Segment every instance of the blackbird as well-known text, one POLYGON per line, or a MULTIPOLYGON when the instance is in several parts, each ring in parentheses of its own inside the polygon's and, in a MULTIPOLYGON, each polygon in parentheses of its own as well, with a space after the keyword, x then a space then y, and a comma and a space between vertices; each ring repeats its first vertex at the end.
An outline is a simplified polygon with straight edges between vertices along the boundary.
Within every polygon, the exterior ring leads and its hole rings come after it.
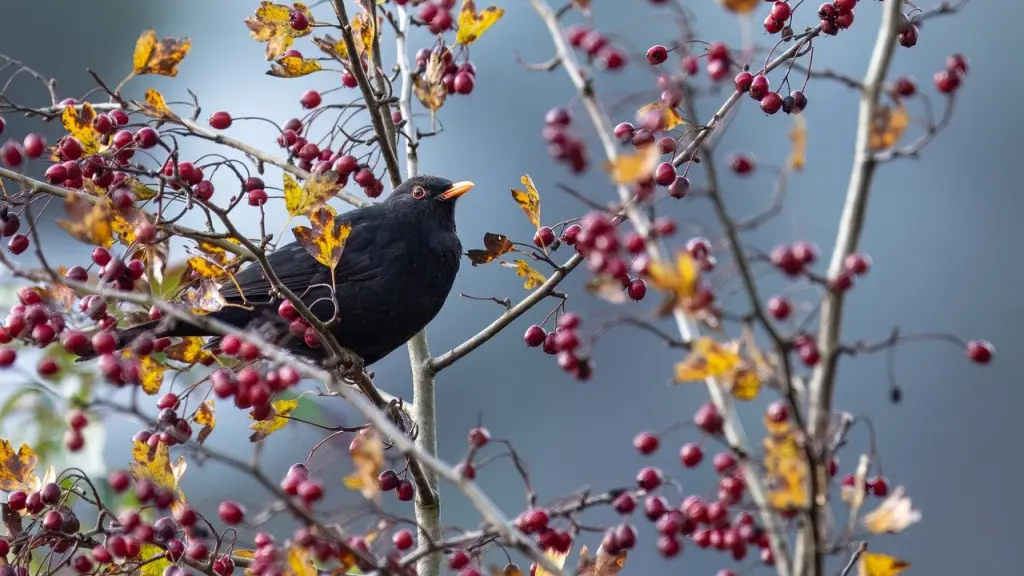
MULTIPOLYGON (((333 278, 329 269, 315 260, 298 241, 286 244, 268 255, 268 262, 282 284, 299 297, 322 322, 335 321, 329 329, 341 345, 359 355, 369 366, 409 341, 436 316, 447 299, 460 266, 462 247, 457 235, 454 214, 456 200, 475 186, 471 181, 454 182, 441 177, 425 175, 406 180, 382 202, 343 213, 335 218, 335 224, 348 223, 352 228, 333 278)), ((244 330, 254 330, 291 352, 314 359, 324 358, 325 347, 307 345, 302 334, 289 332, 289 321, 277 314, 281 299, 272 295, 272 286, 256 262, 235 274, 234 282, 226 281, 220 291, 228 305, 207 316, 244 330)), ((126 329, 116 334, 119 347, 129 346, 143 332, 156 337, 189 336, 209 336, 213 333, 191 323, 165 318, 126 329)))

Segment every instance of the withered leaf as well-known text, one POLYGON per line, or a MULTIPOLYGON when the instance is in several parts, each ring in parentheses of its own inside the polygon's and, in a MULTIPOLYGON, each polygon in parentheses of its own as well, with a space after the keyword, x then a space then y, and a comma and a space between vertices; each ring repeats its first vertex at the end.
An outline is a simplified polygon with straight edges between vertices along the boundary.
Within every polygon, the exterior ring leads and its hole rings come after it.
POLYGON ((489 232, 484 234, 484 249, 472 249, 468 251, 466 255, 474 266, 490 263, 502 255, 511 252, 515 250, 512 242, 504 235, 489 232))

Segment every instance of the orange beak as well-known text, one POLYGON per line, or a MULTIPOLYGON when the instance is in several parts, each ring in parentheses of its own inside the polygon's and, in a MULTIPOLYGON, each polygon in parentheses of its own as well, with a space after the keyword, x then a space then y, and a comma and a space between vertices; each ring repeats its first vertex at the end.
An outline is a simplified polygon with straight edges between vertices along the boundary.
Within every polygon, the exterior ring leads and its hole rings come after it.
POLYGON ((447 190, 440 195, 439 198, 447 201, 461 196, 465 194, 475 186, 473 182, 467 181, 461 181, 455 183, 447 190))

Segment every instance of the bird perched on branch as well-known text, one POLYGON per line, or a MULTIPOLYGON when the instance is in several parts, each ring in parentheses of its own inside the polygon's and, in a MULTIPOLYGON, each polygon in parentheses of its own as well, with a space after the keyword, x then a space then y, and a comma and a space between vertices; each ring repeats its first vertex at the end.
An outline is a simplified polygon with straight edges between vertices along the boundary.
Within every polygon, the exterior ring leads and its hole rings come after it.
MULTIPOLYGON (((282 246, 266 257, 279 282, 301 299, 321 322, 330 322, 329 329, 340 345, 358 354, 366 365, 373 364, 404 344, 425 327, 440 311, 453 285, 460 266, 462 247, 456 232, 454 215, 456 200, 474 187, 473 182, 455 182, 436 176, 416 176, 401 184, 382 202, 346 212, 335 218, 335 225, 349 224, 352 227, 339 261, 333 271, 319 262, 297 241, 282 246)), ((322 360, 326 348, 314 342, 313 346, 308 345, 299 330, 289 331, 290 321, 278 313, 282 300, 258 263, 253 263, 234 275, 234 281, 225 281, 219 292, 228 305, 206 316, 201 317, 197 325, 167 317, 120 331, 115 335, 119 349, 130 345, 140 335, 148 333, 154 337, 210 336, 216 333, 201 326, 201 318, 214 318, 243 330, 256 330, 282 347, 303 356, 322 360)))

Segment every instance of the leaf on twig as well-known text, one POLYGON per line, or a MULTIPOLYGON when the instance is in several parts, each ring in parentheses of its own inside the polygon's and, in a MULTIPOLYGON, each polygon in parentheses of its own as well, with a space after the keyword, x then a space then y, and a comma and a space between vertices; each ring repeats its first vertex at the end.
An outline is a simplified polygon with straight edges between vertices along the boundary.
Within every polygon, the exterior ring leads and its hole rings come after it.
POLYGON ((146 478, 151 480, 159 486, 175 491, 187 467, 184 456, 179 456, 176 463, 172 465, 167 444, 162 442, 153 447, 142 441, 135 441, 133 447, 133 460, 130 464, 130 470, 135 479, 146 478))
MULTIPOLYGON (((166 370, 166 366, 154 358, 150 354, 139 359, 138 365, 139 369, 139 382, 144 391, 148 395, 153 395, 157 394, 162 386, 163 381, 166 370)), ((125 358, 132 358, 132 351, 126 347, 122 353, 125 358)))
POLYGON ((440 49, 434 48, 429 57, 425 69, 413 78, 413 90, 418 100, 429 110, 433 113, 440 109, 444 105, 447 95, 447 91, 443 79, 446 68, 446 63, 450 61, 451 53, 450 49, 446 46, 440 49))
POLYGON ((218 279, 229 275, 228 269, 237 262, 237 257, 220 247, 208 242, 200 242, 197 249, 186 247, 187 251, 196 255, 189 258, 187 262, 188 268, 202 278, 218 279))
POLYGON ((701 337, 694 341, 690 353, 685 360, 675 365, 675 383, 697 382, 716 377, 737 400, 753 400, 761 389, 761 380, 755 367, 740 355, 740 341, 734 341, 722 344, 708 337, 701 337))
POLYGON ((90 103, 83 103, 79 109, 74 106, 66 106, 62 113, 61 119, 64 129, 81 144, 83 157, 94 154, 100 150, 100 134, 93 128, 92 123, 96 116, 96 112, 90 103))
POLYGON ((484 249, 470 249, 466 254, 473 266, 490 263, 504 254, 514 251, 515 249, 511 241, 505 236, 500 234, 487 232, 484 236, 484 249))
POLYGON ((113 236, 112 221, 113 211, 108 200, 104 198, 93 201, 88 200, 75 190, 68 190, 65 199, 65 209, 70 219, 60 220, 56 223, 70 235, 79 241, 108 248, 113 244, 113 236))
POLYGON ((788 166, 793 170, 798 172, 803 170, 806 162, 807 132, 805 116, 802 114, 797 114, 793 116, 794 120, 794 125, 789 134, 792 144, 792 148, 787 161, 788 166))
POLYGON ((180 38, 166 37, 158 40, 155 31, 151 29, 143 32, 137 41, 133 55, 133 70, 136 75, 151 74, 173 77, 178 74, 178 66, 191 49, 191 40, 187 38, 180 38))
POLYGON ((673 300, 673 305, 686 308, 699 292, 700 286, 700 266, 692 256, 686 251, 678 251, 674 264, 670 262, 656 261, 651 262, 649 266, 649 274, 652 286, 658 290, 668 293, 673 300))
POLYGON ((303 58, 299 56, 287 56, 278 59, 271 65, 271 69, 266 72, 267 75, 283 78, 292 78, 304 76, 322 70, 322 66, 319 60, 303 58))
POLYGON ((730 12, 741 14, 748 14, 754 11, 760 3, 760 0, 720 0, 721 4, 730 12))
POLYGON ((636 114, 637 118, 641 120, 648 113, 659 110, 662 116, 665 130, 671 130, 677 126, 682 125, 686 125, 687 123, 674 108, 670 107, 659 101, 645 105, 638 109, 636 114))
POLYGON ((140 547, 140 551, 138 557, 140 561, 139 572, 142 576, 162 576, 167 568, 171 567, 172 563, 166 553, 164 549, 154 544, 143 543, 140 547))
POLYGON ((10 441, 0 439, 0 491, 9 492, 14 490, 30 488, 35 477, 33 473, 39 460, 35 451, 28 445, 23 443, 16 453, 10 441))
POLYGON ((898 102, 896 106, 886 105, 880 105, 872 122, 869 140, 869 148, 873 151, 881 151, 891 149, 903 136, 909 124, 909 117, 902 102, 898 102))
POLYGON ((184 294, 183 299, 189 306, 192 314, 201 316, 218 311, 224 307, 227 303, 220 291, 220 285, 213 280, 208 278, 200 278, 198 287, 192 287, 184 294))
POLYGON ((458 30, 456 40, 457 44, 469 45, 475 41, 504 15, 504 9, 493 5, 481 11, 477 12, 474 0, 463 0, 458 17, 458 30))
MULTIPOLYGON (((258 421, 250 425, 250 429, 254 431, 249 438, 251 442, 258 442, 286 426, 290 420, 288 416, 298 407, 299 399, 291 399, 279 400, 272 403, 274 416, 266 420, 258 421)), ((250 411, 250 419, 253 415, 250 411)))
POLYGON ((860 557, 858 565, 859 576, 896 576, 912 565, 908 562, 904 561, 888 555, 875 553, 864 552, 860 557))
POLYGON ((308 35, 313 29, 314 18, 308 8, 302 3, 295 3, 290 6, 279 4, 264 0, 256 11, 254 17, 245 18, 245 23, 251 33, 252 38, 262 43, 266 43, 266 60, 270 61, 275 60, 284 54, 292 44, 295 38, 308 35), (311 25, 303 30, 295 30, 290 23, 290 17, 293 10, 303 12, 308 19, 311 25))
POLYGON ((765 480, 769 505, 777 510, 791 510, 805 507, 809 500, 806 484, 808 473, 808 467, 798 440, 798 432, 786 420, 780 423, 772 421, 766 416, 764 420, 769 433, 764 440, 764 454, 765 480))
POLYGON ((863 523, 866 529, 873 534, 894 533, 899 533, 915 523, 919 522, 922 516, 920 511, 913 509, 911 499, 905 495, 905 487, 897 486, 876 509, 864 516, 863 523))
POLYGON ((157 195, 157 191, 147 186, 134 177, 125 178, 124 184, 130 188, 134 196, 139 200, 148 200, 153 198, 157 195))
POLYGON ((610 174, 613 183, 619 185, 631 185, 651 177, 660 158, 657 146, 652 144, 643 147, 634 153, 624 154, 619 155, 614 162, 605 162, 604 167, 610 174))
POLYGON ((309 218, 313 227, 298 226, 292 229, 297 240, 315 260, 333 271, 341 259, 344 248, 352 229, 351 223, 335 223, 333 210, 325 204, 312 213, 309 218))
POLYGON ((292 544, 287 551, 287 563, 285 573, 289 576, 316 576, 320 573, 313 560, 312 554, 309 548, 300 546, 296 544, 292 544))
MULTIPOLYGON (((563 568, 570 551, 571 551, 571 547, 564 552, 560 552, 552 548, 544 551, 544 555, 558 568, 563 568)), ((534 576, 555 576, 538 565, 534 576)))
POLYGON ((528 174, 521 177, 521 183, 525 186, 526 190, 511 189, 511 193, 513 198, 522 209, 534 226, 539 229, 540 227, 540 199, 539 194, 532 179, 528 174))
POLYGON ((338 183, 338 174, 332 170, 319 174, 312 174, 301 187, 294 177, 287 172, 283 174, 283 188, 286 206, 290 217, 311 214, 336 195, 342 186, 338 183))
POLYGON ((212 432, 216 426, 216 416, 214 406, 214 399, 211 398, 204 401, 197 409, 192 417, 193 422, 202 427, 197 436, 197 443, 201 445, 212 432))
POLYGON ((357 471, 343 479, 345 486, 354 490, 359 490, 365 498, 379 503, 379 485, 378 476, 384 463, 383 444, 377 431, 371 427, 360 432, 350 443, 349 452, 357 471))
POLYGON ((603 275, 592 278, 587 281, 584 287, 587 292, 608 302, 614 304, 622 304, 628 301, 627 293, 620 280, 612 277, 603 275))
POLYGON ((538 272, 525 261, 521 259, 517 259, 512 262, 502 262, 501 265, 507 267, 516 269, 518 276, 525 278, 523 287, 528 290, 533 290, 542 285, 548 279, 538 272))
POLYGON ((212 353, 203 349, 203 338, 197 336, 183 337, 181 342, 168 346, 164 351, 166 358, 188 364, 195 364, 214 357, 212 353))
POLYGON ((146 102, 145 109, 160 117, 170 119, 174 119, 178 117, 167 105, 163 96, 156 90, 151 88, 146 90, 144 97, 146 102))
POLYGON ((599 546, 595 557, 591 558, 587 547, 582 545, 579 556, 580 558, 578 572, 579 576, 616 576, 620 573, 624 566, 627 558, 627 552, 623 551, 613 555, 608 553, 603 546, 599 546))

